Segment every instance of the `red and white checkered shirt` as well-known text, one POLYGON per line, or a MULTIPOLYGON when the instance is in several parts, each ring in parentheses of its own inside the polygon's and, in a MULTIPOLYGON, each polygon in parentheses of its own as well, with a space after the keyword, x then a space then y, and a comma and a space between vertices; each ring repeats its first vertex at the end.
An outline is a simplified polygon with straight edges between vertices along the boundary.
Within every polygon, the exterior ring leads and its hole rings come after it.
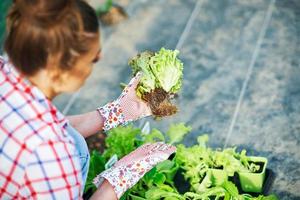
POLYGON ((66 119, 44 95, 38 88, 32 85, 24 77, 20 75, 12 65, 0 57, 0 199, 81 199, 82 183, 82 179, 80 161, 75 147, 73 138, 66 132, 65 127, 68 123, 66 119))

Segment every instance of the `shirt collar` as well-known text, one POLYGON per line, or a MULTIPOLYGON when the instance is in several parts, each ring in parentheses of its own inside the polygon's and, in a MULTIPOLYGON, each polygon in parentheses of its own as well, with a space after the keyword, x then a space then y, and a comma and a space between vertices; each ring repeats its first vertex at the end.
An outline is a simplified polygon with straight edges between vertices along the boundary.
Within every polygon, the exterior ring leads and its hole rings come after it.
POLYGON ((40 89, 33 85, 31 83, 26 77, 19 73, 17 69, 13 66, 14 65, 7 60, 8 59, 2 59, 4 60, 4 64, 2 68, 2 69, 6 75, 6 76, 14 85, 17 89, 28 94, 29 95, 34 99, 38 101, 41 105, 46 108, 46 110, 50 111, 53 117, 54 121, 54 122, 58 123, 62 126, 60 127, 65 127, 65 126, 68 122, 66 118, 52 103, 43 93, 40 89))

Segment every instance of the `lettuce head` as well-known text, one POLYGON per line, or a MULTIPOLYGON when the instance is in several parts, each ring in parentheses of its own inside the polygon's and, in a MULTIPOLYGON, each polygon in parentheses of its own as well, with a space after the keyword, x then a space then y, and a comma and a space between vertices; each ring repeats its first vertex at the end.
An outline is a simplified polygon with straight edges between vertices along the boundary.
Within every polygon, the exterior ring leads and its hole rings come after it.
POLYGON ((140 96, 145 93, 150 92, 156 88, 161 88, 168 93, 177 93, 180 89, 182 84, 183 72, 183 64, 177 57, 180 51, 176 50, 168 50, 162 47, 158 52, 154 53, 149 51, 142 52, 130 60, 129 64, 132 68, 134 76, 138 72, 142 72, 141 80, 137 89, 137 92, 140 96))
POLYGON ((182 84, 183 74, 183 64, 177 57, 180 51, 176 50, 168 50, 162 47, 158 52, 154 52, 146 51, 139 54, 130 60, 129 63, 132 69, 133 75, 136 75, 136 73, 141 72, 142 76, 136 90, 138 96, 144 100, 149 103, 153 115, 158 117, 172 115, 177 112, 177 107, 172 104, 170 100, 174 97, 173 93, 174 94, 178 93, 181 88, 182 84))

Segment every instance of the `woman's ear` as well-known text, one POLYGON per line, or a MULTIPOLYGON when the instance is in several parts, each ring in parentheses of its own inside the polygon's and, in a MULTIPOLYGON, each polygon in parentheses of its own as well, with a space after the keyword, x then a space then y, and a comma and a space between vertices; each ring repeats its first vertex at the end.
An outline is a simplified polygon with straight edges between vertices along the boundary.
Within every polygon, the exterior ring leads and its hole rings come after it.
POLYGON ((68 73, 67 73, 63 70, 60 68, 59 63, 61 56, 61 55, 56 54, 58 55, 49 55, 47 60, 48 60, 46 68, 45 66, 46 73, 47 71, 47 76, 50 81, 50 86, 57 94, 63 91, 63 86, 65 82, 66 79, 67 81, 67 77, 68 73))
POLYGON ((66 87, 69 77, 69 73, 65 70, 63 70, 57 67, 48 70, 48 76, 51 82, 51 86, 57 95, 58 94, 62 92, 66 92, 66 90, 69 90, 66 87))

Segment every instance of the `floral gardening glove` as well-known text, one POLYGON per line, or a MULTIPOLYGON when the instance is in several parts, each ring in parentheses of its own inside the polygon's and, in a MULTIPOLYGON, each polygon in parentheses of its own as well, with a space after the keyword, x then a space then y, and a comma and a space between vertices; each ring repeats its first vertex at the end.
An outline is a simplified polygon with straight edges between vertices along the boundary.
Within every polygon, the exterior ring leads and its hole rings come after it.
POLYGON ((176 147, 160 142, 150 144, 146 144, 140 147, 126 156, 122 158, 122 159, 115 163, 115 165, 101 173, 94 179, 94 183, 97 188, 101 185, 105 178, 110 184, 111 184, 118 198, 118 199, 123 195, 125 191, 129 189, 133 186, 150 170, 156 165, 161 162, 167 159, 171 154, 175 152, 176 147))
POLYGON ((97 109, 100 113, 104 119, 104 123, 103 130, 106 131, 111 129, 119 125, 124 125, 130 122, 138 119, 144 117, 151 115, 151 110, 147 103, 140 99, 136 94, 136 88, 139 82, 141 77, 141 75, 139 72, 129 83, 125 88, 121 94, 119 98, 114 101, 109 103, 104 106, 97 109))

